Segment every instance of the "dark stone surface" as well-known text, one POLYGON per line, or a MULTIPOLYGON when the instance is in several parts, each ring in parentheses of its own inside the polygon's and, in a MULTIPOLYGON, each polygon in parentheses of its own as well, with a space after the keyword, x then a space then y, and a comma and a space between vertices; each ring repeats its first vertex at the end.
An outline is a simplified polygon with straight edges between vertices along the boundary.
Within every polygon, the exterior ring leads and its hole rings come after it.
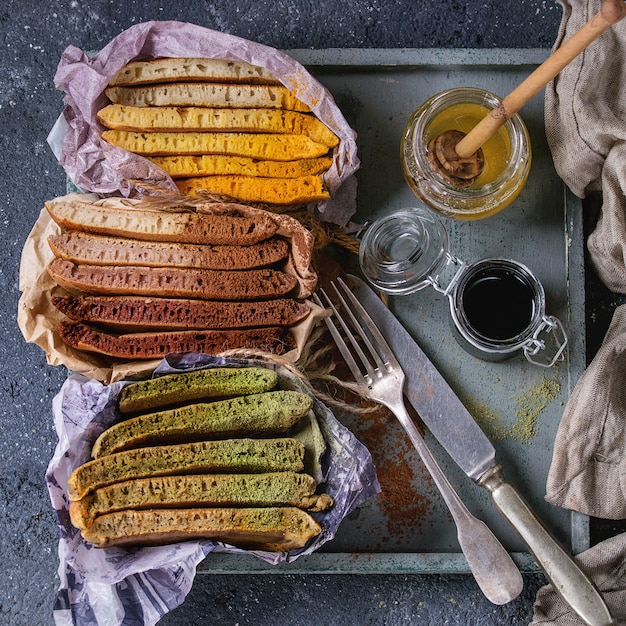
MULTIPOLYGON (((25 626, 52 624, 52 604, 58 581, 57 537, 43 476, 57 440, 51 424, 51 402, 68 372, 48 366, 40 349, 25 344, 15 321, 19 294, 18 273, 22 246, 46 199, 65 194, 65 176, 47 146, 46 137, 62 108, 62 95, 54 89, 53 78, 60 55, 70 43, 84 50, 96 50, 132 24, 157 18, 188 21, 283 48, 374 47, 411 47, 550 48, 556 37, 562 8, 553 0, 521 0, 509 3, 446 0, 436 3, 419 0, 309 2, 305 0, 248 1, 240 0, 177 2, 96 0, 88 2, 70 0, 42 3, 31 0, 5 0, 0 8, 0 153, 3 162, 0 189, 3 261, 0 271, 0 286, 3 292, 0 326, 3 342, 4 366, 0 378, 2 436, 0 440, 0 538, 3 572, 0 582, 0 625, 25 626)), ((540 575, 526 575, 523 596, 503 608, 485 601, 470 576, 410 575, 332 575, 316 576, 267 574, 240 576, 198 576, 185 604, 161 621, 165 624, 435 624, 525 624, 530 621, 535 592, 545 582, 540 575)), ((598 334, 615 304, 613 294, 601 294, 606 300, 598 334)))

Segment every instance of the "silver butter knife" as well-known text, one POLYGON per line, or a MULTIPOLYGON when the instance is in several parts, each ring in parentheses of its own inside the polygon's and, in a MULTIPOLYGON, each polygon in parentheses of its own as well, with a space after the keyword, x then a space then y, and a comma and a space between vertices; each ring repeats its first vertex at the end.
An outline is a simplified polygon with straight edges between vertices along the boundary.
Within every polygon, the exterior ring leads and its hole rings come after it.
POLYGON ((601 595, 590 578, 582 571, 574 559, 551 535, 512 484, 507 482, 496 459, 495 449, 480 427, 445 380, 412 337, 371 288, 358 277, 350 275, 348 279, 354 294, 366 309, 393 350, 406 375, 405 395, 431 433, 463 471, 479 485, 487 489, 494 504, 520 535, 556 592, 584 622, 592 626, 607 626, 615 623, 601 595))

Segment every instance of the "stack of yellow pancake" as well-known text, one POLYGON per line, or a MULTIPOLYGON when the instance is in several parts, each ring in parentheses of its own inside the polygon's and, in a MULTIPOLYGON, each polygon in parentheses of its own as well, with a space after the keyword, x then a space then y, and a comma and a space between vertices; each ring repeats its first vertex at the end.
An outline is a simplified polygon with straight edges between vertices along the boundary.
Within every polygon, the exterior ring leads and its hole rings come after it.
POLYGON ((321 176, 332 166, 332 150, 339 142, 337 136, 311 112, 309 108, 265 69, 245 63, 215 59, 163 58, 149 61, 131 61, 114 76, 105 92, 111 103, 99 111, 98 118, 106 130, 101 134, 105 141, 151 160, 173 178, 182 194, 195 195, 199 190, 245 202, 285 207, 303 205, 329 198, 321 176))

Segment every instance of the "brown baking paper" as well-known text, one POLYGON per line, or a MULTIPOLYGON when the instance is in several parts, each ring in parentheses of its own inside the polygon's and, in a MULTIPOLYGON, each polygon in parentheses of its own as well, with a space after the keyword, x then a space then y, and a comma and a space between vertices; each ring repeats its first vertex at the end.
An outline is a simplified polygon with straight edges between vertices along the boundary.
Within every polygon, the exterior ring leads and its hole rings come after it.
MULTIPOLYGON (((17 317, 18 325, 26 341, 40 346, 46 353, 47 362, 52 366, 64 365, 70 370, 106 383, 148 375, 162 359, 139 361, 126 361, 75 349, 64 343, 58 333, 58 323, 65 318, 52 304, 52 296, 68 293, 51 279, 46 269, 54 256, 47 242, 48 236, 61 233, 61 229, 51 218, 44 207, 27 239, 22 252, 19 276, 19 288, 22 294, 19 300, 17 317)), ((310 296, 317 283, 317 276, 312 267, 312 234, 295 219, 289 216, 267 213, 279 226, 277 234, 290 242, 290 258, 282 269, 298 278, 297 298, 305 299, 310 296)), ((324 313, 314 302, 307 300, 312 313, 292 329, 296 342, 296 348, 282 357, 295 363, 298 358, 313 326, 324 313)), ((74 198, 104 206, 123 207, 130 210, 151 200, 111 198, 101 199, 95 194, 71 194, 57 200, 70 200, 74 198)), ((224 205, 198 202, 197 211, 216 212, 224 205)), ((237 204, 238 211, 251 214, 261 210, 237 204)))
POLYGON ((192 57, 217 58, 248 62, 268 69, 303 102, 339 137, 339 144, 333 151, 333 165, 323 178, 332 199, 308 207, 321 219, 345 226, 356 210, 356 183, 353 175, 359 166, 355 133, 347 123, 329 91, 311 75, 302 65, 286 54, 271 47, 188 23, 172 21, 152 21, 135 25, 123 32, 92 57, 74 46, 67 47, 62 56, 55 77, 55 87, 65 92, 63 113, 49 140, 68 176, 79 189, 107 196, 139 197, 143 195, 178 192, 174 182, 164 171, 152 164, 149 160, 108 144, 99 137, 103 129, 96 117, 97 111, 109 102, 103 92, 112 77, 129 61, 163 57, 192 57), (149 182, 148 188, 141 185, 149 182))

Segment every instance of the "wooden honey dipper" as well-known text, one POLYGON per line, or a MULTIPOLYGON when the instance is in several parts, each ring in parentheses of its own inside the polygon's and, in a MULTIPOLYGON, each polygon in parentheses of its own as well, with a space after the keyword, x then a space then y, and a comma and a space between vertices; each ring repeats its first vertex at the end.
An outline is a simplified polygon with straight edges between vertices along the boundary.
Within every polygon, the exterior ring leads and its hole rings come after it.
POLYGON ((428 143, 428 156, 431 167, 454 185, 464 187, 470 186, 483 170, 484 164, 484 156, 481 146, 496 133, 499 128, 543 88, 581 52, 614 23, 626 16, 626 3, 622 0, 604 0, 600 10, 580 29, 555 51, 503 100, 499 106, 493 109, 467 134, 457 130, 449 130, 434 138, 428 143))

